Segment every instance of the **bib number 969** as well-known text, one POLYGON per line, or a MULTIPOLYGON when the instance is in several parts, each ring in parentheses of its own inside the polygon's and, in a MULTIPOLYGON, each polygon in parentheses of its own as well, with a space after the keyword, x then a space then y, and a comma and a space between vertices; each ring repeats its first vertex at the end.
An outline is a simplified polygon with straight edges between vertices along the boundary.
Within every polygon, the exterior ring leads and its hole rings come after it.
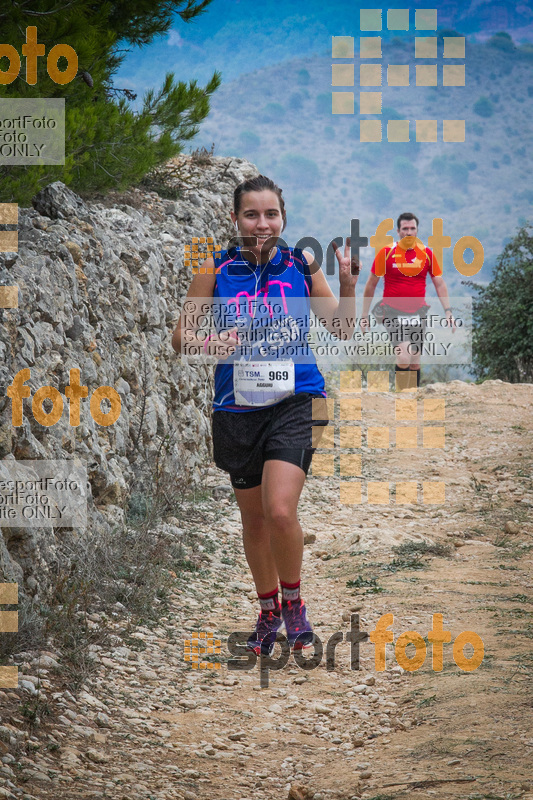
POLYGON ((269 380, 288 380, 289 376, 289 375, 288 371, 269 371, 269 380))

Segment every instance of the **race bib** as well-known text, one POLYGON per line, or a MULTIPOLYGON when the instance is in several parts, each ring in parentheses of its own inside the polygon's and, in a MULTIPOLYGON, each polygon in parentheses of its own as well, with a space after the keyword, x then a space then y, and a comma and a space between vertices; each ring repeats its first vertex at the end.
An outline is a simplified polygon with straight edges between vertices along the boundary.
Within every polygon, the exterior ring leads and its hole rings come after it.
POLYGON ((277 361, 245 362, 235 362, 233 368, 233 380, 235 401, 236 405, 251 406, 267 406, 278 402, 294 394, 295 384, 294 362, 291 360, 277 361))
POLYGON ((401 326, 419 326, 421 323, 421 319, 419 315, 416 315, 408 317, 398 317, 399 322, 401 326))

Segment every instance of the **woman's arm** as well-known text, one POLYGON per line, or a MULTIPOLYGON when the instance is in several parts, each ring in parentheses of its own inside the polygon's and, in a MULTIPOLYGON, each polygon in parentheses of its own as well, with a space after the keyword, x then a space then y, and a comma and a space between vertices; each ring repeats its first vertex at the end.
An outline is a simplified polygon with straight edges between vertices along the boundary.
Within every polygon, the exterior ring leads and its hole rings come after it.
POLYGON ((213 301, 213 295, 215 283, 215 268, 213 259, 210 257, 203 262, 199 269, 198 273, 194 276, 183 304, 183 309, 172 337, 172 346, 175 351, 187 355, 197 355, 203 353, 225 358, 235 351, 235 343, 239 341, 234 331, 227 331, 209 337, 209 341, 204 349, 205 337, 198 338, 196 334, 202 320, 209 311, 213 301))
POLYGON ((337 245, 333 244, 339 265, 339 274, 340 290, 339 302, 335 297, 322 270, 308 251, 304 251, 304 256, 309 264, 312 276, 311 307, 320 321, 333 336, 342 339, 347 339, 352 336, 356 320, 355 297, 355 287, 357 282, 360 265, 355 257, 350 258, 350 239, 347 238, 343 257, 337 245))

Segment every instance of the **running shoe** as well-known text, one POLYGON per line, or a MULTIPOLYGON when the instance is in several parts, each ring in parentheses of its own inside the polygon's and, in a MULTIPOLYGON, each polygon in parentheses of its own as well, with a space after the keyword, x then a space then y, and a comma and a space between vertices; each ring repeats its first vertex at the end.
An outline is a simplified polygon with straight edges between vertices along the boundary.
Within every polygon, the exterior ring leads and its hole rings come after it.
POLYGON ((273 653, 277 632, 283 623, 282 617, 275 615, 272 611, 266 612, 262 611, 258 618, 255 631, 251 634, 247 641, 247 649, 254 651, 258 655, 260 654, 269 656, 273 653))
POLYGON ((286 630, 288 642, 294 650, 304 649, 313 646, 314 642, 314 633, 306 615, 306 606, 300 598, 297 602, 288 601, 282 604, 282 615, 286 630))

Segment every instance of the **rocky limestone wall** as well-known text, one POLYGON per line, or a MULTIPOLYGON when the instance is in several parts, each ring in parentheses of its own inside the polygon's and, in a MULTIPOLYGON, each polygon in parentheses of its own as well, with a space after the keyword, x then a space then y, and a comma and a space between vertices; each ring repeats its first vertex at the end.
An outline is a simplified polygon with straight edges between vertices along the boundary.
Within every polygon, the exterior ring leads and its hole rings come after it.
MULTIPOLYGON (((164 184, 179 191, 178 200, 163 199, 158 193, 136 189, 100 198, 102 202, 86 202, 59 182, 46 186, 33 200, 33 209, 19 209, 19 253, 0 253, 0 285, 19 286, 19 309, 0 310, 0 469, 4 460, 82 458, 88 469, 88 529, 81 535, 88 536, 100 525, 111 526, 124 520, 122 506, 130 491, 143 491, 164 447, 166 477, 175 475, 176 492, 199 482, 203 466, 211 459, 210 412, 213 389, 213 366, 182 363, 171 347, 171 337, 192 275, 183 262, 184 246, 195 236, 211 236, 224 247, 233 231, 229 216, 234 188, 241 181, 257 173, 254 166, 240 159, 210 157, 200 163, 194 158, 182 156, 166 165, 164 184), (23 426, 12 426, 12 405, 6 391, 16 372, 29 367, 32 397, 40 386, 53 386, 62 394, 64 414, 55 425, 46 427, 35 421, 30 398, 23 400, 23 426), (98 426, 89 410, 89 397, 100 386, 111 386, 121 395, 121 415, 113 426, 98 426), (71 368, 80 369, 80 382, 88 387, 88 398, 81 401, 80 426, 71 426, 65 389, 71 368)), ((65 529, 1 527, 0 544, 0 580, 18 582, 22 593, 35 597, 52 583, 58 558, 65 558, 60 539, 65 529)))

